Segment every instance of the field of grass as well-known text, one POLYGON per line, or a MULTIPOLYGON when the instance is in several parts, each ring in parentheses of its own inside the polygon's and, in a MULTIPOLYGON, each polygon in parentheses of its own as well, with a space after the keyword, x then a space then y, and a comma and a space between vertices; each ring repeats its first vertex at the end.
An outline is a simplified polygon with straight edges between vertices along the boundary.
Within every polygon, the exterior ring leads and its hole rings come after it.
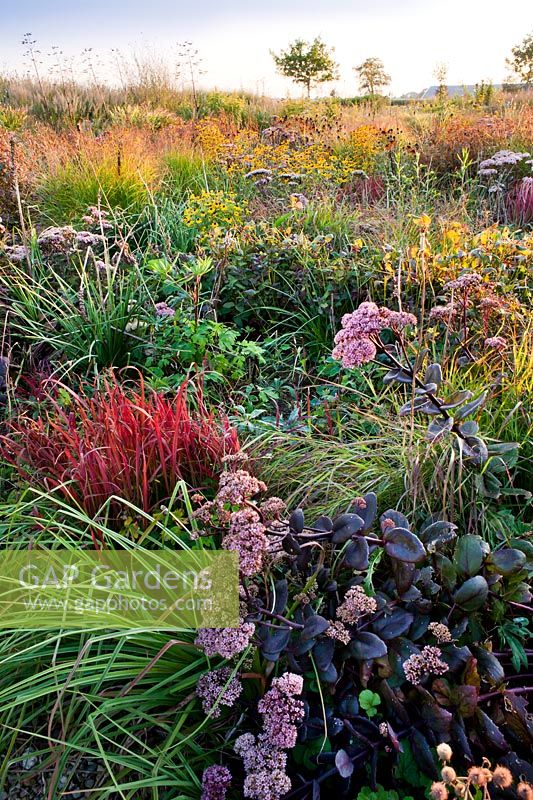
MULTIPOLYGON (((108 800, 320 800, 334 795, 353 800, 459 797, 530 797, 532 736, 527 700, 531 695, 531 450, 533 203, 533 104, 527 94, 394 106, 331 100, 277 101, 237 94, 185 94, 143 84, 124 91, 5 80, 0 84, 0 399, 0 542, 3 549, 27 553, 132 551, 138 558, 223 549, 239 554, 239 617, 228 627, 72 624, 40 629, 35 617, 0 630, 0 797, 108 800)), ((2 610, 10 603, 0 586, 2 610)))

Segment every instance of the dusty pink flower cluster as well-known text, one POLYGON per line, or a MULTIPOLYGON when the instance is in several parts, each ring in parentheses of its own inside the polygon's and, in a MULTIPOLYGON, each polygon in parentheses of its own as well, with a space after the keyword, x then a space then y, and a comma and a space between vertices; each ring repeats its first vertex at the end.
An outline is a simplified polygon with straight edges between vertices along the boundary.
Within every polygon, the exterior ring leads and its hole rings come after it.
POLYGON ((102 242, 102 237, 98 234, 87 231, 77 231, 70 226, 64 226, 62 227, 51 227, 43 231, 39 236, 37 240, 39 247, 44 253, 69 252, 74 250, 78 247, 94 247, 102 242))
POLYGON ((338 619, 347 624, 354 624, 363 616, 367 614, 375 613, 377 609, 377 602, 375 598, 366 595, 362 586, 353 586, 346 593, 343 602, 337 609, 337 615, 338 619))
MULTIPOLYGON (((220 477, 218 490, 214 500, 203 503, 193 514, 196 518, 205 523, 211 522, 216 518, 219 523, 225 524, 229 522, 232 510, 230 506, 244 506, 257 494, 266 490, 266 484, 252 476, 248 471, 241 469, 224 472, 220 477)), ((201 496, 195 496, 195 499, 202 500, 201 496)))
POLYGON ((376 355, 379 342, 379 334, 386 328, 391 328, 397 333, 408 325, 416 325, 416 317, 410 313, 393 311, 384 307, 378 307, 374 302, 363 302, 354 313, 344 315, 341 322, 342 327, 335 337, 335 346, 332 353, 333 358, 342 362, 343 366, 350 368, 359 366, 372 360, 376 355))
POLYGON ((214 718, 220 716, 221 710, 220 705, 232 707, 242 692, 242 685, 240 681, 236 676, 231 678, 232 672, 232 668, 224 667, 219 669, 208 672, 201 676, 197 683, 196 692, 197 696, 201 699, 204 712, 214 718))
POLYGON ((13 263, 20 263, 29 257, 29 250, 23 245, 12 245, 5 248, 4 252, 9 261, 13 263))
POLYGON ((83 222, 90 226, 96 227, 105 230, 112 228, 112 225, 109 221, 109 212, 96 206, 89 206, 86 213, 82 218, 83 222))
POLYGON ((432 622, 428 626, 428 631, 433 634, 439 643, 444 643, 452 641, 452 635, 448 627, 444 623, 432 622))
POLYGON ((175 314, 175 310, 165 302, 162 301, 155 304, 155 310, 156 316, 162 318, 169 317, 173 317, 175 314))
POLYGON ((448 323, 456 317, 459 311, 459 309, 457 305, 453 303, 449 303, 442 306, 434 306, 430 311, 429 320, 433 322, 439 322, 448 323))
POLYGON ((279 521, 286 511, 286 504, 280 497, 273 496, 268 498, 259 506, 264 522, 279 521))
POLYGON ((194 643, 203 649, 205 653, 208 657, 219 655, 227 659, 231 658, 245 650, 248 645, 255 631, 255 624, 241 620, 238 628, 206 628, 200 629, 194 643))
POLYGON ((102 243, 102 237, 98 234, 93 233, 88 231, 77 231, 75 239, 77 247, 94 247, 102 243))
POLYGON ((411 683, 416 685, 421 683, 423 677, 429 674, 440 675, 445 674, 449 669, 447 664, 441 659, 442 653, 438 647, 428 645, 423 648, 420 654, 412 654, 403 664, 403 669, 407 680, 411 683))
POLYGON ((250 507, 230 514, 229 532, 222 540, 222 548, 237 552, 239 557, 239 567, 241 574, 248 577, 255 574, 261 570, 264 555, 268 549, 269 543, 265 526, 260 520, 259 514, 250 507))
POLYGON ((484 344, 486 348, 495 350, 501 352, 507 348, 507 342, 505 338, 498 336, 493 336, 485 339, 484 344))
POLYGON ((468 272, 470 273, 465 273, 457 278, 446 283, 443 287, 445 291, 456 290, 465 290, 473 288, 480 285, 483 281, 482 276, 475 272, 468 272))
MULTIPOLYGON (((194 517, 206 525, 228 526, 228 530, 222 541, 222 548, 238 552, 241 575, 252 576, 261 570, 264 556, 269 547, 266 524, 279 519, 285 510, 285 504, 280 498, 274 497, 269 498, 259 505, 253 503, 252 498, 267 489, 267 485, 242 468, 222 473, 220 478, 218 491, 213 501, 203 503, 194 513, 194 517)), ((194 500, 201 500, 200 496, 194 496, 194 500)))
POLYGON ((263 732, 256 737, 250 733, 244 734, 236 740, 234 748, 236 753, 241 756, 246 774, 243 791, 245 797, 255 800, 278 800, 291 789, 291 781, 286 772, 287 757, 284 751, 295 746, 297 734, 297 723, 301 721, 304 715, 304 703, 294 696, 301 694, 303 686, 303 677, 292 673, 284 673, 281 677, 273 679, 271 687, 258 704, 258 711, 263 715, 263 732))
POLYGON ((225 800, 227 791, 231 783, 231 774, 228 768, 220 765, 212 765, 204 770, 202 777, 202 789, 201 800, 225 800))
POLYGON ((285 752, 271 746, 265 733, 260 735, 256 738, 252 733, 246 733, 237 738, 234 747, 235 752, 241 757, 246 775, 243 788, 243 796, 255 800, 278 800, 291 789, 291 780, 286 773, 287 757, 285 752))
POLYGON ((350 642, 352 637, 349 631, 341 621, 335 621, 331 623, 329 628, 325 632, 328 637, 339 641, 343 644, 348 645, 350 642))
POLYGON ((217 496, 217 502, 222 503, 228 503, 232 505, 240 505, 254 496, 267 490, 267 485, 253 476, 247 471, 239 468, 238 470, 225 472, 221 474, 217 496))
POLYGON ((278 749, 290 749, 296 745, 297 729, 296 724, 304 717, 304 705, 301 700, 295 699, 295 695, 301 694, 303 687, 303 677, 292 673, 285 673, 284 675, 273 680, 271 689, 266 693, 258 705, 258 710, 263 716, 263 727, 270 743, 278 749))

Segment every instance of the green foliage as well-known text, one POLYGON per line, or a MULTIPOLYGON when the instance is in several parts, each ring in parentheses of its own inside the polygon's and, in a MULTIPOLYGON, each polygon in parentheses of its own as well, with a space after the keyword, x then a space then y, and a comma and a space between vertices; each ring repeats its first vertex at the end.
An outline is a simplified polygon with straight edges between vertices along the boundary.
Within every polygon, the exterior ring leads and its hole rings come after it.
POLYGON ((378 712, 378 708, 381 703, 381 699, 379 695, 367 689, 361 691, 358 698, 360 707, 364 710, 369 718, 374 717, 378 712))
POLYGON ((411 796, 397 794, 398 792, 394 790, 389 790, 378 784, 375 790, 373 790, 369 787, 363 787, 358 793, 355 800, 401 800, 414 800, 411 796))
POLYGON ((390 83, 391 78, 386 72, 382 61, 378 57, 368 58, 358 66, 354 68, 358 76, 359 84, 362 91, 368 94, 373 98, 376 93, 382 88, 386 86, 390 83))
POLYGON ((144 207, 150 203, 150 186, 153 181, 153 173, 150 167, 121 165, 118 156, 115 161, 106 160, 96 165, 81 156, 58 167, 43 178, 38 190, 41 211, 45 218, 55 224, 67 223, 80 218, 89 206, 99 205, 102 201, 110 209, 119 209, 134 215, 141 212, 144 207))
POLYGON ((311 43, 297 38, 286 50, 282 50, 279 54, 271 53, 279 73, 303 85, 306 89, 308 97, 312 87, 318 84, 335 80, 338 76, 338 66, 332 56, 332 52, 318 36, 311 43))
POLYGON ((57 358, 64 358, 69 362, 62 367, 67 370, 73 367, 83 372, 109 366, 122 367, 136 362, 143 350, 138 328, 141 299, 139 288, 123 268, 116 268, 107 263, 101 272, 94 264, 74 265, 74 286, 57 269, 36 259, 33 263, 31 271, 15 266, 0 275, 0 282, 6 289, 12 332, 17 335, 22 346, 46 345, 57 358))
POLYGON ((512 48, 512 58, 507 60, 507 64, 518 77, 523 82, 528 86, 533 83, 533 33, 525 37, 521 43, 512 48))

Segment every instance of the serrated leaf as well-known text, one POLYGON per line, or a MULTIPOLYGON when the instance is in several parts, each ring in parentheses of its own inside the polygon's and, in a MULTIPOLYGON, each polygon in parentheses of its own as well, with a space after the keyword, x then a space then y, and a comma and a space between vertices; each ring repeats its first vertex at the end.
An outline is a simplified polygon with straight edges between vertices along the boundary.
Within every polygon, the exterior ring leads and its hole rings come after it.
POLYGON ((335 641, 325 636, 323 639, 316 643, 313 652, 313 657, 319 670, 326 670, 330 665, 334 655, 335 647, 335 641))
POLYGON ((383 530, 383 523, 387 520, 392 520, 396 527, 405 528, 409 529, 409 522, 405 516, 400 512, 394 509, 389 509, 380 516, 380 523, 383 530))
POLYGON ((413 614, 401 608, 394 608, 390 614, 379 617, 373 622, 372 627, 374 632, 386 641, 402 635, 410 628, 414 618, 413 614))
POLYGON ((473 396, 472 392, 468 390, 465 390, 456 392, 448 398, 442 406, 442 408, 446 410, 458 407, 468 400, 473 396))
POLYGON ((467 534, 458 538, 455 549, 454 560, 460 572, 466 575, 471 576, 478 573, 482 565, 485 555, 487 555, 489 548, 480 536, 472 534, 467 534))
POLYGON ((520 571, 526 563, 526 556, 522 551, 512 548, 502 548, 495 551, 490 555, 489 562, 492 568, 498 573, 506 577, 514 574, 520 571))
POLYGON ((475 714, 477 724, 482 736, 482 740, 488 742, 493 748, 502 753, 510 751, 510 746, 499 728, 482 709, 477 708, 475 714))
POLYGON ((426 438, 430 441, 435 441, 448 433, 452 430, 454 423, 454 419, 451 417, 443 418, 439 418, 434 420, 428 425, 426 438))
POLYGON ((330 626, 330 622, 323 617, 317 614, 314 614, 305 621, 303 630, 300 637, 304 640, 315 638, 325 632, 330 626))
POLYGON ((330 532, 333 527, 333 522, 330 517, 326 516, 320 516, 317 520, 312 527, 317 531, 330 532))
POLYGON ((277 614, 283 614, 288 602, 288 581, 284 579, 276 582, 275 584, 274 597, 275 595, 273 612, 277 614))
POLYGON ((302 532, 304 528, 305 522, 304 514, 302 508, 296 508, 291 514, 289 518, 289 526, 290 530, 298 534, 302 532))

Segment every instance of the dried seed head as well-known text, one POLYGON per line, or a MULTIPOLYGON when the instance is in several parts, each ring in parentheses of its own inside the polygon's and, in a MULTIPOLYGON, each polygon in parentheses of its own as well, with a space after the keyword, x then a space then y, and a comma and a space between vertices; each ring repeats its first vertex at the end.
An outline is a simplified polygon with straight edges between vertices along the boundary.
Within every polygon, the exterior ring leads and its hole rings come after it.
POLYGON ((492 775, 488 769, 482 767, 474 766, 468 770, 468 778, 471 783, 478 787, 482 787, 486 785, 489 780, 491 779, 492 775))
POLYGON ((530 783, 522 782, 517 785, 517 795, 520 800, 533 800, 533 788, 530 783))
POLYGON ((507 788, 511 786, 513 781, 511 773, 508 768, 498 765, 494 770, 492 777, 493 784, 499 788, 507 788))
POLYGON ((440 760, 446 762, 451 760, 453 754, 450 746, 446 743, 440 743, 437 747, 437 754, 440 760))
POLYGON ((446 783, 452 783, 457 779, 457 775, 454 769, 450 766, 446 766, 441 770, 441 774, 442 780, 446 783))
POLYGON ((431 787, 430 793, 430 797, 434 800, 448 800, 449 794, 445 784, 442 782, 434 782, 431 787))

